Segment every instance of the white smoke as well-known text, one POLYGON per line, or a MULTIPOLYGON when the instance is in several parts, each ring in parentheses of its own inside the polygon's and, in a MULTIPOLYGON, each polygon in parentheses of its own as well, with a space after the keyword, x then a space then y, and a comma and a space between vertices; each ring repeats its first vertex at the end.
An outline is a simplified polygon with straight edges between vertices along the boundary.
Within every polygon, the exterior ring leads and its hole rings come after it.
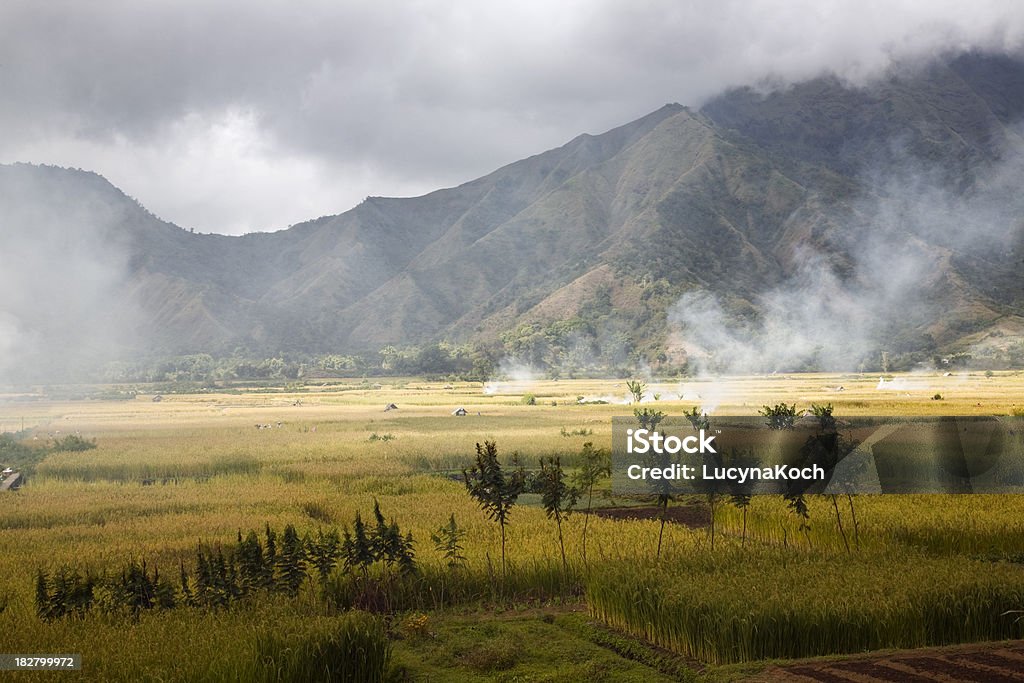
POLYGON ((523 394, 528 392, 537 381, 542 378, 543 373, 529 365, 513 358, 506 358, 501 361, 493 379, 485 383, 483 393, 487 395, 523 394))
POLYGON ((961 303, 954 294, 964 284, 950 281, 945 274, 961 266, 960 256, 982 262, 989 257, 1002 258, 1024 245, 1024 195, 1016 188, 1024 169, 1024 144, 1019 130, 1008 136, 1001 162, 990 170, 976 170, 973 186, 967 191, 951 189, 939 171, 908 159, 894 171, 868 173, 861 178, 864 192, 849 204, 834 204, 831 214, 844 216, 834 232, 839 243, 826 252, 804 243, 779 259, 790 274, 783 282, 753 296, 752 301, 726 299, 704 288, 685 293, 667 313, 674 347, 682 349, 698 372, 738 374, 802 370, 848 371, 878 364, 882 352, 889 350, 898 331, 930 329, 952 318, 974 314, 970 309, 951 311, 961 303))

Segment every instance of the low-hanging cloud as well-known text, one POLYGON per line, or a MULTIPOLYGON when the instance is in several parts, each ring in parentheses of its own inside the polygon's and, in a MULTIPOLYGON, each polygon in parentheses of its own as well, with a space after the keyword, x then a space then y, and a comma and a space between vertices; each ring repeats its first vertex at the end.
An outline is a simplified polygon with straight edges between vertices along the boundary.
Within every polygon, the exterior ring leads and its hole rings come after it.
POLYGON ((782 85, 829 72, 863 83, 895 62, 969 48, 1005 51, 1019 50, 1024 32, 1024 11, 1017 2, 754 2, 680 3, 669 0, 548 3, 244 2, 127 3, 111 1, 42 3, 16 0, 0 7, 1 161, 32 161, 84 167, 103 173, 162 217, 201 230, 236 232, 277 227, 316 215, 344 211, 368 194, 414 194, 468 180, 526 155, 560 144, 581 132, 600 132, 673 101, 695 106, 728 86, 763 83, 782 85))
POLYGON ((23 170, 9 166, 0 168, 0 364, 0 385, 19 382, 52 381, 79 381, 136 344, 138 313, 129 284, 129 252, 119 207, 68 196, 75 189, 61 182, 64 171, 42 167, 23 170))

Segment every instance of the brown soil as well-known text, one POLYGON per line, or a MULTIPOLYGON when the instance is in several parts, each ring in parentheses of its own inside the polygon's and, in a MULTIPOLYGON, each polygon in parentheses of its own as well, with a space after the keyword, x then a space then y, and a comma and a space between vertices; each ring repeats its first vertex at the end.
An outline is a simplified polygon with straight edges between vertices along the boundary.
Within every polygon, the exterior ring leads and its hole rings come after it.
MULTIPOLYGON (((710 524, 710 511, 705 505, 688 503, 679 505, 669 505, 666 514, 666 521, 686 526, 692 528, 704 528, 710 524)), ((593 514, 609 519, 660 520, 662 511, 659 507, 653 506, 645 507, 624 507, 600 508, 593 510, 593 514)))
POLYGON ((1011 683, 1018 681, 1024 682, 1024 641, 920 649, 829 660, 805 660, 799 663, 774 665, 755 678, 764 681, 817 681, 823 683, 873 683, 878 681, 941 682, 1011 683))

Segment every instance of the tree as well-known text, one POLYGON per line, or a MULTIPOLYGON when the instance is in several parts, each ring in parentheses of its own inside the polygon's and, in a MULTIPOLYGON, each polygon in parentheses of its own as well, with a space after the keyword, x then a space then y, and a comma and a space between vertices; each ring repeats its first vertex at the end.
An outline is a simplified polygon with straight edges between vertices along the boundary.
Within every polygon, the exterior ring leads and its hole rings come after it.
MULTIPOLYGON (((766 418, 766 424, 770 430, 793 430, 796 420, 796 404, 790 405, 779 403, 772 406, 764 405, 758 413, 766 418)), ((802 490, 789 490, 784 495, 787 507, 799 520, 799 530, 803 532, 810 545, 810 537, 809 510, 802 490)))
POLYGON ((788 406, 784 403, 779 403, 773 406, 764 405, 758 413, 767 418, 767 425, 769 429, 776 430, 793 429, 796 418, 796 409, 795 404, 788 406))
POLYGON ((372 553, 375 559, 383 562, 386 567, 398 566, 399 570, 403 575, 415 572, 414 554, 412 548, 412 538, 410 533, 406 538, 402 536, 397 522, 393 519, 388 524, 379 508, 379 502, 374 500, 374 512, 375 526, 369 537, 372 553))
POLYGON ((316 568, 322 580, 325 580, 334 568, 341 553, 341 540, 336 529, 332 528, 326 534, 322 529, 318 529, 317 535, 306 539, 307 554, 311 562, 316 568))
POLYGON ((633 400, 633 403, 639 404, 641 401, 646 388, 646 384, 640 380, 629 380, 626 384, 628 390, 632 396, 633 400))
POLYGON ((540 474, 542 505, 548 518, 555 519, 564 573, 568 576, 568 568, 566 559, 562 529, 562 519, 569 515, 579 496, 579 491, 566 483, 566 478, 560 463, 560 458, 556 456, 540 460, 541 469, 540 474))
MULTIPOLYGON (((747 524, 748 510, 752 500, 752 493, 754 486, 754 479, 748 479, 741 483, 737 480, 732 480, 727 487, 731 504, 742 512, 742 525, 741 546, 745 546, 747 531, 747 524)), ((753 467, 758 464, 751 451, 732 448, 726 459, 729 466, 741 468, 753 467)))
POLYGON ((182 597, 182 601, 186 606, 193 607, 198 604, 191 589, 189 576, 185 568, 184 560, 179 560, 179 575, 180 589, 182 597))
POLYGON ((281 585, 288 594, 293 596, 298 594, 298 590, 306 576, 306 558, 305 545, 300 538, 294 526, 290 524, 285 527, 282 536, 280 550, 277 558, 277 566, 281 585))
MULTIPOLYGON (((656 501, 656 505, 661 509, 659 534, 656 555, 659 559, 662 546, 664 529, 667 517, 667 507, 674 495, 672 485, 668 480, 660 480, 656 486, 658 491, 656 501)), ((634 409, 634 415, 642 429, 654 431, 665 417, 665 413, 645 408, 643 409, 634 409)), ((662 468, 670 463, 658 461, 657 465, 662 468)))
POLYGON ((131 561, 127 567, 122 570, 119 587, 123 602, 134 616, 142 610, 152 609, 156 601, 156 581, 148 575, 145 560, 141 564, 131 561))
POLYGON ((368 573, 369 568, 375 560, 374 550, 359 512, 356 511, 352 533, 346 528, 344 532, 344 539, 342 543, 342 555, 347 569, 359 569, 365 578, 368 573))
POLYGON ((646 408, 641 409, 634 409, 634 416, 638 421, 642 429, 655 430, 660 422, 665 418, 665 413, 660 411, 656 411, 646 408))
MULTIPOLYGON (((818 419, 819 433, 811 438, 817 447, 816 454, 820 455, 825 462, 821 463, 826 469, 831 470, 835 468, 839 461, 853 447, 838 433, 838 425, 833 413, 833 404, 822 405, 812 404, 811 409, 814 416, 818 419)), ((846 552, 850 553, 850 545, 843 525, 838 503, 838 494, 829 494, 833 507, 837 524, 846 552)), ((852 497, 847 494, 854 521, 856 520, 855 513, 852 513, 853 507, 852 497)))
POLYGON ((500 527, 501 539, 502 572, 503 578, 507 575, 506 552, 506 529, 512 508, 525 487, 525 473, 521 467, 516 466, 511 474, 506 475, 498 459, 496 444, 485 440, 483 445, 476 443, 476 461, 470 469, 463 471, 464 482, 470 495, 478 504, 489 519, 498 523, 500 527))
MULTIPOLYGON (((403 576, 409 576, 417 574, 417 567, 415 561, 414 541, 410 531, 403 537, 399 537, 400 541, 398 545, 399 552, 398 557, 398 561, 399 573, 403 576)), ((392 524, 396 533, 398 529, 397 524, 392 524)))
MULTIPOLYGON (((272 569, 276 560, 276 534, 271 528, 268 521, 265 525, 265 535, 266 539, 265 554, 265 560, 268 566, 272 569)), ((270 586, 273 581, 272 570, 267 579, 267 585, 270 586)))
POLYGON ((263 548, 255 531, 250 530, 244 539, 239 538, 236 550, 240 589, 245 593, 254 592, 259 589, 269 587, 272 582, 272 568, 265 560, 263 548))
MULTIPOLYGON (((716 526, 715 522, 716 510, 720 494, 718 481, 703 481, 701 485, 704 490, 710 512, 710 523, 709 530, 710 534, 711 550, 714 551, 716 526)), ((710 417, 697 406, 688 411, 684 411, 684 415, 690 423, 694 430, 710 431, 710 417)), ((721 465, 721 459, 715 454, 705 454, 703 458, 712 460, 712 465, 721 465)))
POLYGON ((444 558, 450 571, 465 565, 466 559, 462 554, 463 549, 462 540, 466 535, 466 531, 458 527, 453 512, 447 524, 441 526, 432 534, 431 539, 435 543, 435 548, 444 558))
POLYGON ((611 476, 611 465, 609 453, 602 449, 595 449, 592 442, 585 442, 581 453, 582 465, 575 475, 574 483, 578 490, 587 492, 587 503, 582 534, 582 557, 585 565, 587 561, 587 535, 589 518, 592 510, 592 502, 594 487, 600 481, 611 476))

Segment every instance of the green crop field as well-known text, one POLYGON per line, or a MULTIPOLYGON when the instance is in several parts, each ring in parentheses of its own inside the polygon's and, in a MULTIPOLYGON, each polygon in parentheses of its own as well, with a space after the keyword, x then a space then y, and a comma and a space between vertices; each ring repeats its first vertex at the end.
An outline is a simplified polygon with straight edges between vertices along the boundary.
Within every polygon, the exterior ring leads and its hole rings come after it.
MULTIPOLYGON (((155 396, 147 392, 111 401, 118 388, 54 389, 0 395, 0 465, 15 464, 28 475, 20 490, 0 491, 0 653, 80 653, 86 680, 324 680, 329 670, 336 680, 679 680, 740 677, 778 660, 1022 637, 1024 601, 1024 495, 811 496, 807 529, 779 497, 755 497, 745 516, 726 499, 708 513, 705 496, 672 501, 670 507, 714 514, 715 544, 707 522, 668 523, 658 557, 659 521, 584 514, 585 494, 561 525, 566 560, 563 566, 557 523, 547 515, 538 492, 520 496, 507 521, 507 568, 502 566, 501 531, 468 494, 461 472, 475 463, 476 443, 494 442, 507 471, 514 457, 534 471, 542 458, 558 457, 569 481, 585 463, 585 444, 610 448, 612 416, 632 416, 625 380, 561 380, 498 385, 385 379, 312 382, 297 386, 155 396), (358 546, 357 513, 371 534, 399 530, 394 553, 363 564, 335 559, 319 572, 315 555, 333 530, 358 546), (265 559, 270 532, 277 550, 264 581, 247 583, 243 539, 251 529, 265 559), (455 515, 459 557, 446 556, 439 531, 455 515), (60 592, 67 610, 41 609, 39 580, 48 601, 60 592), (66 598, 88 576, 90 599, 66 598), (375 528, 375 503, 385 523, 375 528)), ((836 415, 1024 415, 1024 374, 928 374, 886 376, 810 374, 647 384, 652 407, 675 417, 696 406, 718 414, 755 415, 764 404, 832 403, 836 415)), ((592 500, 598 508, 651 505, 650 501, 615 498, 600 481, 592 500)), ((0 673, 18 681, 48 674, 0 673)))

